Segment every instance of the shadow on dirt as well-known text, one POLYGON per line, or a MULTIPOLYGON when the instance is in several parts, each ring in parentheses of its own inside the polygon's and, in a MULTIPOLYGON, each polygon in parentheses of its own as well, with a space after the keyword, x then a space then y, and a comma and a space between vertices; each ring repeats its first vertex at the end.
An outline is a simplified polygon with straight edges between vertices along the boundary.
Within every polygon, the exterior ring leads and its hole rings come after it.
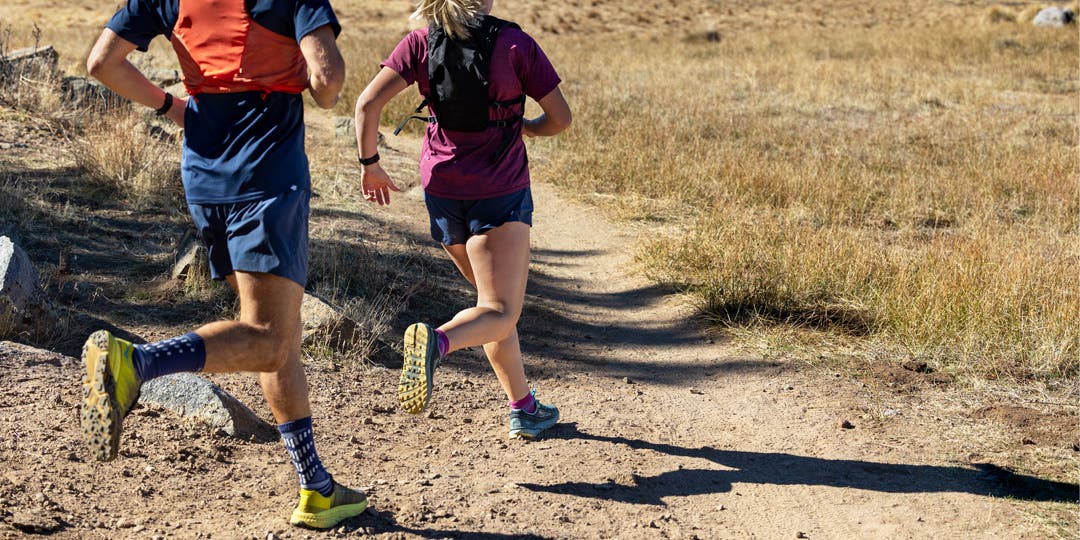
POLYGON ((363 531, 365 535, 396 533, 407 535, 411 537, 465 540, 540 540, 547 538, 532 533, 508 534, 474 531, 465 531, 454 529, 440 529, 430 528, 422 529, 407 527, 397 523, 392 512, 386 511, 379 511, 372 508, 359 516, 342 522, 340 530, 346 534, 359 530, 363 531))
POLYGON ((728 492, 737 483, 788 485, 812 485, 859 489, 890 493, 923 493, 952 492, 1044 502, 1077 502, 1078 485, 1019 474, 993 464, 977 464, 972 467, 895 464, 853 460, 836 460, 779 453, 765 453, 718 449, 709 447, 689 448, 628 438, 597 435, 579 430, 574 422, 559 425, 550 432, 549 438, 575 439, 625 445, 635 450, 656 452, 671 457, 699 458, 727 468, 722 470, 682 468, 650 477, 633 475, 634 484, 573 482, 551 485, 519 484, 530 490, 637 504, 667 505, 662 498, 728 492))

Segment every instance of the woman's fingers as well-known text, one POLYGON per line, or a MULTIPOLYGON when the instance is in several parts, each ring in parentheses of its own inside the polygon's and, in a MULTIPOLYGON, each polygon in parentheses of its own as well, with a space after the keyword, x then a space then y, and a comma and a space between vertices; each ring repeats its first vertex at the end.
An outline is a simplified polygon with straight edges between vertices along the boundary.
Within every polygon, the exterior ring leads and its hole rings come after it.
POLYGON ((364 192, 364 199, 370 202, 376 202, 381 206, 390 204, 390 198, 388 189, 384 187, 364 192))

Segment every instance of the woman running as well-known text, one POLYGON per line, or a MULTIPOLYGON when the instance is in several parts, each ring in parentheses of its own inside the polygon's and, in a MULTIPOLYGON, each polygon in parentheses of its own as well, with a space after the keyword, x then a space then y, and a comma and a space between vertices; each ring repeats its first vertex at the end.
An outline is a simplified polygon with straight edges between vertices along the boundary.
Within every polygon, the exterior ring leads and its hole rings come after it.
POLYGON ((517 26, 489 15, 494 0, 420 0, 413 17, 430 23, 403 38, 359 98, 355 110, 364 199, 383 205, 390 203, 390 192, 400 190, 378 163, 377 140, 380 112, 389 100, 415 82, 422 97, 432 116, 416 117, 428 122, 420 159, 420 169, 433 239, 441 243, 461 273, 477 290, 476 306, 463 310, 436 329, 422 322, 409 326, 404 335, 404 362, 397 395, 405 411, 416 414, 424 410, 430 401, 434 371, 443 357, 456 350, 481 345, 510 403, 510 438, 532 438, 558 422, 558 408, 537 401, 526 380, 516 325, 523 308, 530 256, 530 232, 533 207, 525 146, 521 136, 554 136, 571 124, 571 112, 558 86, 561 80, 538 44, 517 26), (534 119, 523 118, 525 95, 537 101, 544 113, 534 119))

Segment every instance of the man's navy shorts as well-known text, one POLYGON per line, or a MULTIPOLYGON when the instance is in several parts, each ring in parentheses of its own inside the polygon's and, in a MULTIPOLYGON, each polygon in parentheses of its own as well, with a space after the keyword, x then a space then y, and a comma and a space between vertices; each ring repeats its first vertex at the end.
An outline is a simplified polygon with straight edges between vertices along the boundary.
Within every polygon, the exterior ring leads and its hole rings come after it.
POLYGON ((308 267, 308 225, 310 192, 306 190, 292 190, 267 199, 234 203, 208 204, 189 204, 192 219, 208 250, 211 275, 214 279, 221 280, 237 271, 267 273, 287 278, 305 287, 308 267))
POLYGON ((509 194, 487 199, 471 200, 459 200, 443 198, 425 194, 425 202, 429 213, 432 239, 446 245, 463 244, 472 236, 481 234, 509 222, 521 222, 531 226, 532 222, 533 204, 530 187, 509 194))

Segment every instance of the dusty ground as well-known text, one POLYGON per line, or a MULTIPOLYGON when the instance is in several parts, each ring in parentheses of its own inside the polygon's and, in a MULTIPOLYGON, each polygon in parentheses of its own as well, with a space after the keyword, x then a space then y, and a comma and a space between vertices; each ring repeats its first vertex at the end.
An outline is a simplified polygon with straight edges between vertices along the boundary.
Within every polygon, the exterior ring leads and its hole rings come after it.
MULTIPOLYGON (((19 113, 0 109, 0 180, 34 185, 33 199, 0 193, 0 232, 14 232, 46 274, 53 294, 66 309, 68 331, 48 345, 60 355, 46 355, 0 344, 0 464, 0 539, 41 533, 63 538, 314 538, 370 535, 381 538, 1036 538, 1080 536, 1076 389, 951 379, 890 358, 869 366, 840 351, 825 351, 813 365, 741 346, 699 324, 684 299, 633 274, 632 252, 645 229, 610 223, 541 182, 535 186, 534 262, 521 329, 528 370, 541 398, 559 405, 564 421, 543 439, 530 443, 506 440, 506 403, 478 350, 456 353, 440 370, 431 413, 416 418, 395 409, 397 367, 393 341, 386 341, 371 362, 333 362, 316 353, 308 359, 319 451, 337 479, 368 491, 373 510, 329 533, 292 529, 285 522, 295 500, 295 475, 280 444, 236 441, 158 410, 139 409, 126 421, 120 458, 105 464, 87 461, 77 430, 78 365, 72 358, 87 332, 109 326, 149 339, 169 336, 232 310, 227 292, 187 296, 159 282, 187 220, 181 212, 133 211, 83 184, 59 134, 19 113), (67 273, 55 271, 61 250, 72 256, 67 273)), ((317 197, 313 206, 314 252, 370 250, 381 265, 423 284, 390 322, 394 336, 416 319, 439 320, 467 304, 468 298, 450 264, 428 238, 414 173, 416 141, 392 139, 383 157, 407 189, 385 210, 358 204, 349 144, 333 138, 326 116, 310 115, 317 197)), ((890 5, 877 10, 839 1, 821 9, 769 2, 730 12, 715 2, 652 2, 636 13, 596 0, 581 10, 544 10, 541 1, 521 4, 537 24, 580 31, 658 31, 657 20, 685 29, 748 25, 755 9, 770 13, 761 23, 837 24, 853 13, 857 24, 882 24, 981 9, 974 3, 890 5)), ((213 377, 262 416, 270 418, 252 375, 213 377)), ((85 4, 65 12, 82 39, 113 7, 85 4)), ((401 2, 373 2, 374 19, 351 15, 358 27, 399 19, 409 9, 401 2)), ((0 17, 44 15, 61 5, 17 0, 0 5, 0 17)))

